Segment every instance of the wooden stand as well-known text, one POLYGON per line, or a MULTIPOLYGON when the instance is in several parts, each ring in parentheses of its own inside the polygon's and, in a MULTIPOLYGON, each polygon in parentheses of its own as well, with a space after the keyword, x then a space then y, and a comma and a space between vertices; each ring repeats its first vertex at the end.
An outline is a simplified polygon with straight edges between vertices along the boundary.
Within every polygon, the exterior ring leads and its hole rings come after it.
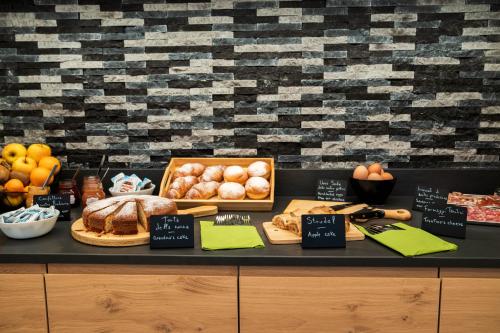
MULTIPOLYGON (((99 233, 87 230, 83 224, 83 220, 80 218, 73 223, 71 227, 71 234, 74 239, 83 243, 96 246, 115 247, 121 247, 142 245, 149 244, 150 240, 150 233, 144 229, 142 225, 138 223, 138 233, 131 235, 117 235, 110 233, 99 233)), ((183 210, 178 210, 179 215, 191 214, 197 217, 208 216, 217 214, 218 210, 216 206, 202 206, 183 210)))
POLYGON ((131 235, 115 235, 111 233, 99 233, 91 231, 87 231, 83 224, 83 220, 80 218, 73 223, 71 227, 71 234, 73 238, 83 243, 96 246, 117 247, 133 246, 149 244, 150 234, 139 223, 138 228, 139 233, 131 235))

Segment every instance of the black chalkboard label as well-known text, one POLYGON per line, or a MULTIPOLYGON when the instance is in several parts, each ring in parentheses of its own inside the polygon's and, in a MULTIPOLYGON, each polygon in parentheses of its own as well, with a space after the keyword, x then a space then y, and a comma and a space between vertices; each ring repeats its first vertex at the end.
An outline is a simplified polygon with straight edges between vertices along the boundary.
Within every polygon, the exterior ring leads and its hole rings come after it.
POLYGON ((71 221, 71 213, 70 194, 49 194, 47 195, 34 195, 33 199, 33 203, 37 204, 41 207, 48 207, 53 206, 60 211, 60 214, 57 221, 71 221))
POLYGON ((194 216, 190 214, 188 215, 166 215, 150 216, 150 248, 154 249, 163 248, 194 248, 194 216))
POLYGON ((319 214, 321 215, 302 215, 302 248, 340 248, 346 246, 345 225, 344 215, 319 214))
POLYGON ((466 226, 467 208, 453 205, 438 204, 438 205, 425 205, 422 217, 422 229, 434 234, 459 238, 465 238, 466 234, 466 226))
POLYGON ((326 201, 345 201, 347 185, 347 183, 345 180, 329 179, 319 179, 318 182, 316 196, 317 200, 326 201))
POLYGON ((422 185, 417 185, 415 192, 414 200, 413 205, 413 210, 419 211, 423 211, 425 205, 429 205, 446 204, 448 200, 448 196, 449 190, 441 188, 434 188, 430 186, 422 185))

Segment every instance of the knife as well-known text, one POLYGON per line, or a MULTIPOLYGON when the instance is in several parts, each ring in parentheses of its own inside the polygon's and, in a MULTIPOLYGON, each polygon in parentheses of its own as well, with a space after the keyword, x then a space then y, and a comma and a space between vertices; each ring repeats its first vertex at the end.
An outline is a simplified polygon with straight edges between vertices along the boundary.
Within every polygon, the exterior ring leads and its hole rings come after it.
POLYGON ((365 207, 353 213, 347 214, 351 222, 365 222, 372 219, 379 219, 384 218, 397 220, 406 221, 411 219, 411 212, 405 209, 399 209, 389 210, 381 209, 370 207, 365 207))
POLYGON ((335 211, 339 211, 352 206, 358 205, 360 203, 343 203, 345 204, 340 204, 332 206, 330 206, 328 207, 335 211))

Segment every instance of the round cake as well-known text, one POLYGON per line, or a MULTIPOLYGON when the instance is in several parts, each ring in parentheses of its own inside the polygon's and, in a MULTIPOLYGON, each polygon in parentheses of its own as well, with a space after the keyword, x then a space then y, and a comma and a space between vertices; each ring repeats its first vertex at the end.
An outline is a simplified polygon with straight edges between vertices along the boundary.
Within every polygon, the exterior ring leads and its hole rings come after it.
POLYGON ((142 225, 145 230, 149 232, 149 220, 151 215, 158 215, 177 214, 177 209, 176 204, 170 199, 147 195, 129 195, 127 196, 113 197, 97 201, 90 204, 83 210, 82 217, 83 223, 87 230, 102 233, 111 233, 119 235, 132 234, 138 233, 138 224, 142 225))

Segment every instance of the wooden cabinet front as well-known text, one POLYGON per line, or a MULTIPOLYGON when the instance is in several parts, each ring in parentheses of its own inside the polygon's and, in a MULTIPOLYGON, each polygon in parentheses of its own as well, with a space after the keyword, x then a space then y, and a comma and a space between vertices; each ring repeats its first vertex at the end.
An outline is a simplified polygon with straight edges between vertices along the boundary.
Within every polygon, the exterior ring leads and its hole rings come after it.
POLYGON ((440 327, 440 333, 463 333, 477 332, 486 333, 496 333, 500 332, 500 279, 484 278, 442 278, 441 306, 440 327))
POLYGON ((11 333, 47 333, 47 328, 45 298, 44 283, 43 275, 39 274, 0 274, 0 332, 11 333))
POLYGON ((143 333, 152 332, 158 333, 175 332, 237 332, 237 276, 165 275, 119 275, 97 274, 46 274, 48 313, 51 333, 82 332, 99 332, 114 333, 139 332, 143 333))
POLYGON ((439 278, 373 277, 306 277, 242 275, 240 277, 240 327, 242 333, 261 332, 316 332, 335 332, 436 333, 438 324, 439 278))

